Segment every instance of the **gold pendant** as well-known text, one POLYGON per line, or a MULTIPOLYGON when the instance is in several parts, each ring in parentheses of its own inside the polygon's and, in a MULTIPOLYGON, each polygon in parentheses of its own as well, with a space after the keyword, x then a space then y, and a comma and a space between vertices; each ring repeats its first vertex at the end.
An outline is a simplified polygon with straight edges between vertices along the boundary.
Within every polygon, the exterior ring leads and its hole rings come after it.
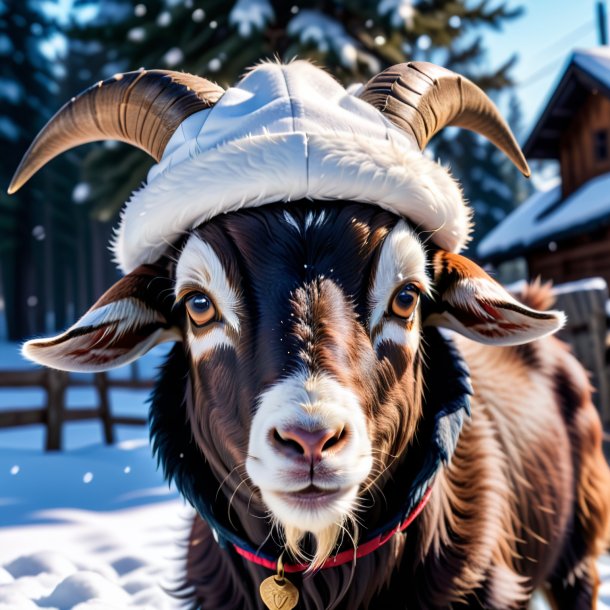
POLYGON ((297 605, 299 598, 299 593, 297 588, 289 581, 284 576, 284 570, 282 561, 282 557, 278 558, 277 574, 269 577, 262 582, 260 586, 260 596, 266 607, 270 610, 292 610, 297 605))

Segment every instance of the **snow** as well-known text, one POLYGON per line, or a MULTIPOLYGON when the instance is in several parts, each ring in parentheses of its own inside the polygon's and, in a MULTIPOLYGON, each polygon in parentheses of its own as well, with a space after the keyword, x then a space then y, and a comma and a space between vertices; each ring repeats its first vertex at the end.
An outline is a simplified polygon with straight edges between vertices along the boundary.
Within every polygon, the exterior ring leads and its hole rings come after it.
POLYGON ((572 59, 573 63, 595 78, 598 81, 610 88, 610 47, 606 46, 603 46, 585 50, 575 50, 572 59))
POLYGON ((396 28, 404 27, 411 28, 413 23, 413 19, 415 14, 415 10, 412 0, 380 0, 378 7, 378 13, 383 16, 385 15, 389 15, 392 26, 396 28))
POLYGON ((161 27, 166 27, 170 25, 172 21, 172 19, 171 14, 167 11, 162 11, 157 17, 156 24, 161 27))
POLYGON ((178 607, 178 602, 164 591, 176 586, 180 573, 180 542, 187 537, 187 512, 179 501, 175 501, 114 512, 62 510, 54 513, 62 522, 50 525, 32 525, 0 528, 0 606, 2 610, 28 608, 75 608, 79 610, 136 608, 140 609, 161 610, 178 607))
POLYGON ((572 292, 595 291, 607 291, 607 286, 606 281, 600 277, 592 277, 578 280, 557 285, 553 287, 553 292, 555 295, 572 293, 572 292))
POLYGON ((5 34, 0 34, 0 55, 6 56, 10 54, 14 48, 11 39, 5 34))
POLYGON ((0 78, 0 99, 4 98, 8 103, 15 105, 21 101, 24 95, 23 87, 16 81, 8 78, 0 78))
POLYGON ((357 41, 348 34, 342 24, 316 10, 304 9, 298 12, 295 17, 291 19, 287 27, 288 35, 298 37, 302 45, 312 44, 316 46, 320 52, 326 53, 332 51, 337 55, 341 64, 350 69, 355 69, 358 59, 367 62, 371 71, 375 72, 379 71, 378 61, 360 49, 357 41))
MULTIPOLYGON (((164 481, 151 455, 146 429, 142 427, 120 430, 123 440, 112 446, 100 445, 99 429, 89 421, 84 428, 68 426, 65 452, 43 453, 41 438, 32 425, 18 430, 0 430, 0 610, 170 610, 184 606, 166 592, 177 586, 183 569, 182 562, 192 511, 164 481)), ((145 393, 112 390, 112 411, 146 412, 145 393)), ((6 369, 28 369, 31 365, 20 358, 18 344, 0 343, 0 365, 6 369)), ((41 398, 37 389, 8 390, 0 388, 0 408, 41 398)), ((610 559, 604 556, 599 563, 602 580, 598 610, 610 610, 610 559)), ((140 361, 140 372, 144 378, 153 375, 168 347, 154 349, 140 361)), ((124 378, 132 371, 124 366, 112 375, 124 378)), ((543 602, 537 601, 531 610, 548 610, 543 602)))
MULTIPOLYGON (((160 587, 175 584, 180 570, 178 543, 186 538, 187 513, 174 492, 164 487, 164 494, 148 495, 147 477, 131 479, 130 486, 144 492, 132 497, 133 508, 107 509, 110 504, 125 505, 112 479, 105 480, 98 496, 91 498, 78 489, 79 480, 71 475, 84 461, 100 468, 99 458, 114 462, 116 448, 98 448, 91 454, 87 451, 64 455, 61 464, 51 455, 38 452, 25 460, 27 464, 19 475, 26 488, 20 497, 15 485, 8 485, 4 476, 7 450, 0 450, 0 477, 3 498, 0 504, 0 608, 72 608, 84 603, 83 608, 171 608, 177 605, 160 587), (90 505, 89 510, 70 507, 90 505), (61 504, 63 508, 48 507, 61 504)), ((152 462, 147 446, 145 451, 135 450, 130 459, 145 469, 152 462)), ((23 461, 22 452, 10 449, 10 459, 23 461)))
POLYGON ((462 21, 460 17, 458 15, 454 15, 449 18, 448 23, 452 28, 457 29, 461 26, 462 21))
POLYGON ((220 70, 222 66, 222 61, 218 58, 213 58, 209 61, 208 65, 208 69, 212 72, 216 72, 220 70))
POLYGON ((44 227, 41 225, 37 225, 33 227, 32 232, 31 232, 33 237, 38 241, 43 241, 46 237, 46 233, 44 227))
POLYGON ((77 183, 72 192, 72 201, 77 204, 81 204, 87 201, 90 195, 91 191, 91 187, 89 183, 85 182, 77 183))
POLYGON ((432 43, 431 37, 426 34, 424 34, 419 37, 418 38, 416 42, 417 47, 422 50, 427 50, 431 47, 432 43))
POLYGON ((229 23, 236 27, 240 36, 246 38, 251 36, 253 30, 263 30, 267 23, 274 21, 275 17, 273 9, 268 0, 237 0, 229 15, 229 23))
MULTIPOLYGON (((191 510, 180 500, 176 491, 165 483, 152 456, 145 427, 117 427, 117 435, 122 440, 113 446, 102 446, 100 425, 96 422, 66 425, 66 451, 45 453, 41 450, 43 437, 42 425, 0 430, 0 610, 13 610, 47 608, 87 610, 130 609, 168 610, 179 605, 164 589, 176 585, 181 571, 182 543, 187 537, 191 510)), ((114 413, 146 414, 146 391, 123 390, 111 390, 112 409, 114 413)), ((40 405, 44 398, 42 391, 35 388, 14 389, 0 388, 0 408, 40 405)), ((18 344, 0 343, 0 365, 6 369, 26 369, 32 366, 20 358, 18 344)), ((144 377, 152 375, 168 348, 157 348, 141 360, 140 371, 144 377)), ((68 395, 68 408, 75 402, 81 406, 93 397, 87 388, 78 388, 76 394, 68 395)), ((118 369, 113 376, 126 377, 132 371, 118 369)))
POLYGON ((205 17, 205 12, 203 9, 199 8, 195 10, 194 10, 192 14, 192 18, 194 22, 198 23, 203 21, 205 17))
POLYGON ((610 173, 606 173, 589 181, 565 199, 556 209, 545 212, 561 201, 561 187, 558 179, 545 191, 540 191, 534 194, 512 213, 509 217, 486 236, 479 245, 478 252, 480 257, 485 258, 512 250, 517 250, 542 243, 546 240, 555 240, 563 234, 572 233, 584 226, 610 216, 610 173))
POLYGON ((512 200, 513 194, 509 186, 504 182, 489 174, 482 177, 481 184, 481 188, 485 191, 491 191, 496 193, 500 197, 506 200, 512 200))
POLYGON ((128 40, 132 42, 141 42, 145 39, 146 35, 146 30, 142 27, 135 27, 128 31, 127 36, 128 40))
POLYGON ((169 67, 174 67, 182 63, 184 59, 184 54, 182 50, 177 47, 173 47, 166 52, 161 60, 169 67))

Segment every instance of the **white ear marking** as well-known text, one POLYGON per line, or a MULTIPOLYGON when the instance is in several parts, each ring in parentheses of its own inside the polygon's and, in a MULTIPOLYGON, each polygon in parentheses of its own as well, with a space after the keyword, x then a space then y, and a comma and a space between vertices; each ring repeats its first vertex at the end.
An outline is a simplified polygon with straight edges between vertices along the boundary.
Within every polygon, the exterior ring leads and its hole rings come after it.
POLYGON ((518 302, 503 287, 484 272, 479 266, 460 255, 439 251, 434 257, 435 282, 439 291, 439 309, 428 316, 425 321, 425 325, 438 326, 449 328, 471 339, 482 343, 494 345, 516 345, 529 342, 553 333, 560 329, 565 323, 565 315, 558 311, 536 311, 518 302))
POLYGON ((63 370, 78 372, 98 372, 126 364, 135 360, 157 344, 166 341, 180 340, 179 334, 172 328, 166 328, 166 322, 161 314, 143 305, 135 299, 127 298, 89 311, 72 327, 56 337, 30 340, 22 345, 21 353, 25 358, 46 366, 63 370), (138 329, 156 325, 157 329, 142 337, 138 337, 138 329), (132 332, 135 338, 130 342, 124 339, 130 337, 132 332))
POLYGON ((113 285, 82 318, 66 331, 54 337, 28 341, 22 347, 22 356, 41 364, 66 371, 104 371, 131 362, 160 342, 181 340, 180 333, 170 325, 171 313, 169 304, 164 297, 171 282, 164 272, 163 268, 155 266, 142 266, 113 285))

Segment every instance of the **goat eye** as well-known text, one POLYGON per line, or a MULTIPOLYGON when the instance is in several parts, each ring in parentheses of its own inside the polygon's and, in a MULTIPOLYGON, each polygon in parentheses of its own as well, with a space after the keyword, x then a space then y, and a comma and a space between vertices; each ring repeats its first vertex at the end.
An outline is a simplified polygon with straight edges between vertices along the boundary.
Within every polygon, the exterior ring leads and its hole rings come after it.
POLYGON ((198 292, 190 294, 185 301, 186 310, 191 320, 196 326, 200 327, 211 321, 216 316, 216 310, 210 299, 205 294, 198 292))
POLYGON ((420 290, 415 284, 407 284, 397 292, 392 301, 391 306, 391 313, 400 318, 407 319, 412 316, 419 300, 420 290))

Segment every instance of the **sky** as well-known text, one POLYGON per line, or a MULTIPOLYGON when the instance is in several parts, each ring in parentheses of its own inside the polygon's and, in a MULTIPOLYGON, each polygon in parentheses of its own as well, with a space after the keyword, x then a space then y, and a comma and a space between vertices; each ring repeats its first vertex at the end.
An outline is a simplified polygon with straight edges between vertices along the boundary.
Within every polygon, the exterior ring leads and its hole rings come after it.
POLYGON ((522 104, 524 127, 522 141, 531 130, 563 72, 574 48, 589 48, 598 44, 596 0, 511 0, 509 6, 522 6, 525 10, 524 15, 506 24, 501 32, 489 31, 485 32, 485 41, 488 48, 488 60, 491 66, 499 66, 516 52, 519 60, 511 73, 517 83, 516 93, 522 104))

